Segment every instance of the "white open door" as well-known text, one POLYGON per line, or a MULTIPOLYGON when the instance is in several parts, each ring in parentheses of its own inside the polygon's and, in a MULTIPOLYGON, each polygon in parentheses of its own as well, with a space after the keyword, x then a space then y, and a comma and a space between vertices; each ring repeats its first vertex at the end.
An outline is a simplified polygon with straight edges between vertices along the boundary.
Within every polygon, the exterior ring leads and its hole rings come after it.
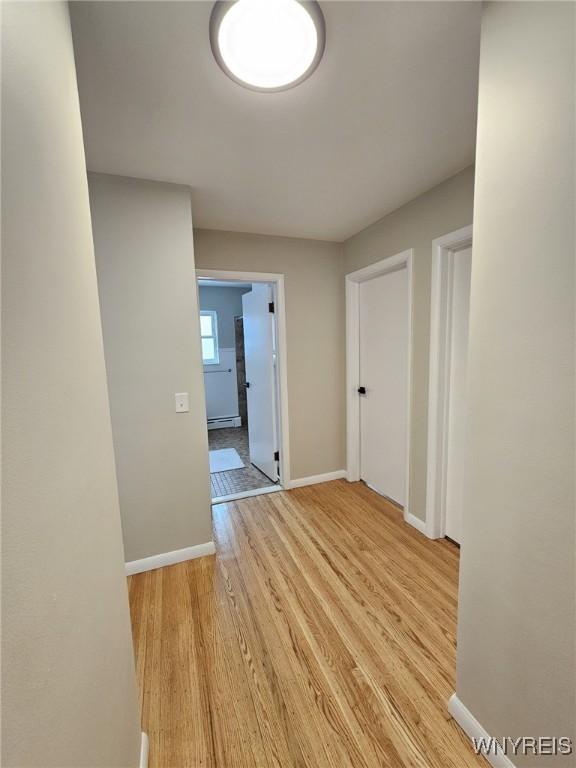
POLYGON ((271 288, 268 284, 254 283, 251 292, 242 295, 247 396, 248 424, 250 460, 256 467, 274 482, 278 480, 278 465, 275 455, 277 448, 275 408, 276 396, 274 370, 274 315, 270 312, 271 288))
POLYGON ((360 339, 360 385, 366 389, 365 394, 360 394, 360 477, 373 489, 404 507, 406 503, 408 404, 409 297, 408 290, 408 272, 405 267, 361 282, 359 287, 360 339))

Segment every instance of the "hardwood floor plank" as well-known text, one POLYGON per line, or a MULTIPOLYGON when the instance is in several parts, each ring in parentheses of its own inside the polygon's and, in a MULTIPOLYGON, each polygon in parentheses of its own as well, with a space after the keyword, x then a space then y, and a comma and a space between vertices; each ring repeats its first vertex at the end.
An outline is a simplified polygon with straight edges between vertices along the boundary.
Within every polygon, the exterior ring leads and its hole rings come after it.
MULTIPOLYGON (((336 542, 331 542, 329 562, 323 558, 317 559, 325 573, 314 573, 314 563, 312 559, 307 560, 305 551, 300 550, 299 558, 303 566, 302 571, 326 606, 336 613, 334 624, 339 627, 345 643, 355 651, 361 669, 372 683, 376 694, 381 690, 386 690, 387 699, 381 702, 384 709, 390 701, 394 706, 386 712, 391 721, 388 726, 403 739, 414 739, 429 749, 436 743, 435 733, 426 726, 434 722, 434 712, 444 705, 453 689, 447 688, 443 695, 437 696, 438 687, 442 682, 442 676, 424 673, 440 670, 440 664, 427 651, 426 644, 416 633, 402 629, 403 615, 394 613, 387 621, 386 606, 374 590, 362 593, 362 583, 354 584, 350 578, 351 571, 349 559, 346 555, 340 564, 334 556, 336 542), (358 627, 363 622, 365 626, 364 634, 358 635, 358 627), (382 658, 386 660, 384 666, 377 661, 382 658), (362 617, 368 617, 368 624, 362 617)), ((312 535, 309 540, 312 554, 318 543, 312 535)), ((286 517, 280 530, 288 530, 291 524, 286 517)), ((307 540, 304 535, 298 540, 301 544, 307 540)), ((275 501, 274 506, 281 507, 281 501, 275 501)), ((424 629, 429 633, 430 625, 424 629)))
MULTIPOLYGON (((436 621, 430 621, 430 616, 424 613, 409 593, 397 584, 397 573, 392 578, 386 569, 381 569, 381 559, 375 562, 380 565, 379 573, 372 565, 374 557, 356 557, 354 545, 347 547, 345 532, 337 530, 332 538, 328 522, 323 529, 323 544, 329 544, 329 556, 324 551, 324 556, 319 562, 326 572, 325 584, 334 584, 331 574, 341 581, 344 593, 339 596, 332 595, 330 599, 338 606, 341 600, 348 604, 350 598, 360 605, 361 610, 368 606, 373 609, 367 615, 371 624, 379 629, 380 633, 388 634, 391 640, 397 642, 396 652, 402 653, 402 648, 408 641, 416 645, 410 649, 411 658, 421 662, 421 669, 428 670, 431 661, 436 661, 435 670, 441 672, 443 668, 444 642, 447 638, 455 647, 455 621, 452 632, 438 628, 436 621), (439 642, 442 647, 441 652, 433 658, 439 642), (388 621, 381 621, 377 618, 386 614, 388 621)), ((317 538, 308 530, 312 554, 319 545, 317 538)), ((450 689, 455 684, 451 674, 446 681, 450 689)), ((283 520, 286 529, 290 526, 290 513, 283 520)), ((433 595, 427 599, 428 604, 435 599, 433 595)), ((306 567, 311 569, 315 566, 311 563, 306 567)), ((316 583, 320 585, 324 582, 319 579, 316 583)), ((296 538, 295 544, 299 547, 300 543, 296 538)))
MULTIPOLYGON (((339 651, 341 659, 350 652, 355 653, 357 665, 355 672, 357 677, 363 676, 365 684, 362 694, 355 690, 350 693, 356 700, 356 707, 359 712, 367 696, 367 684, 373 685, 376 696, 383 688, 387 693, 386 698, 381 700, 380 707, 391 722, 387 730, 397 737, 396 746, 401 747, 404 740, 412 741, 412 751, 418 751, 418 744, 421 739, 426 747, 430 734, 421 733, 428 720, 420 715, 446 701, 428 702, 427 682, 420 674, 421 658, 415 658, 413 664, 411 656, 419 656, 419 644, 411 637, 402 632, 399 622, 393 621, 389 624, 391 631, 377 617, 377 612, 367 613, 371 618, 370 631, 358 636, 358 625, 362 621, 367 608, 375 608, 366 602, 347 577, 342 584, 343 571, 334 565, 333 559, 328 565, 323 558, 318 558, 318 572, 312 559, 315 549, 314 544, 310 543, 312 555, 309 559, 301 548, 297 558, 304 566, 293 578, 308 578, 312 592, 318 596, 317 610, 323 605, 333 615, 331 645, 333 649, 342 641, 339 651), (387 659, 386 665, 378 662, 382 655, 387 659), (410 655, 405 651, 408 643, 410 655)), ((364 730, 370 732, 372 711, 367 711, 361 719, 364 730)), ((420 765, 429 765, 429 757, 421 756, 420 765)), ((284 519, 284 531, 291 525, 288 519, 284 519)), ((302 605, 299 613, 306 615, 306 609, 302 605)), ((306 602, 311 603, 313 599, 309 595, 306 602)), ((277 501, 274 506, 280 507, 282 503, 277 501)), ((429 659, 425 658, 424 663, 429 664, 429 659)), ((305 536, 300 541, 307 541, 305 536)))
POLYGON ((190 570, 188 581, 200 640, 199 652, 209 694, 203 710, 210 719, 215 765, 246 766, 269 765, 263 748, 260 729, 249 688, 246 684, 244 671, 235 654, 228 653, 235 641, 234 633, 230 629, 230 619, 225 601, 222 596, 219 571, 215 558, 209 557, 194 561, 196 567, 190 570))
POLYGON ((400 511, 363 485, 337 481, 220 505, 212 509, 217 555, 129 577, 129 592, 143 727, 150 737, 150 768, 376 768, 474 768, 487 765, 484 758, 475 755, 462 731, 446 715, 446 700, 454 689, 455 667, 458 549, 446 541, 430 541, 403 522, 400 511))
POLYGON ((373 711, 364 706, 367 701, 365 675, 341 639, 338 622, 333 622, 323 607, 322 596, 319 601, 303 575, 309 576, 308 569, 314 574, 314 565, 299 558, 300 567, 279 537, 274 543, 275 556, 283 559, 282 583, 277 590, 284 602, 284 612, 289 629, 293 635, 299 629, 301 636, 301 647, 308 649, 312 659, 318 662, 322 675, 320 683, 323 697, 329 702, 336 702, 340 711, 335 719, 333 712, 329 723, 341 738, 343 731, 341 725, 342 719, 348 724, 355 742, 353 746, 346 744, 346 755, 351 757, 353 764, 385 765, 399 764, 398 754, 385 729, 372 726, 379 725, 373 711), (330 637, 330 643, 326 644, 326 637, 330 637), (364 683, 364 691, 360 690, 364 683))
POLYGON ((224 511, 224 519, 219 525, 218 510, 215 510, 215 529, 219 544, 234 556, 225 560, 226 573, 239 587, 234 599, 236 621, 243 627, 242 635, 245 643, 248 636, 257 633, 257 637, 253 637, 251 646, 260 648, 256 658, 260 656, 265 672, 269 702, 267 710, 281 725, 280 733, 285 735, 289 756, 280 761, 280 765, 303 765, 310 766, 330 764, 330 747, 322 737, 322 728, 318 728, 316 724, 318 717, 315 711, 315 695, 312 685, 298 685, 298 655, 294 656, 295 640, 291 634, 285 632, 278 618, 283 612, 273 581, 260 579, 258 565, 262 566, 263 552, 255 548, 253 538, 247 535, 244 541, 241 530, 234 530, 228 511, 224 511), (254 607, 254 596, 259 598, 254 607))

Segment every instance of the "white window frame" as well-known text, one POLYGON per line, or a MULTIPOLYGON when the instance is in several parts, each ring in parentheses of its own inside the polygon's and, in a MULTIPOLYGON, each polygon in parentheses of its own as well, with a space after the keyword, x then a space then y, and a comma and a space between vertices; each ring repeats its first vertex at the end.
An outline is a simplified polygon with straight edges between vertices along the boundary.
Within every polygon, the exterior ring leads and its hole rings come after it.
POLYGON ((204 359, 202 354, 203 365, 219 365, 219 351, 218 328, 218 319, 216 311, 208 310, 200 310, 200 316, 210 316, 212 320, 212 327, 213 333, 210 335, 203 335, 201 330, 201 339, 208 338, 213 339, 214 343, 215 357, 209 360, 204 359))

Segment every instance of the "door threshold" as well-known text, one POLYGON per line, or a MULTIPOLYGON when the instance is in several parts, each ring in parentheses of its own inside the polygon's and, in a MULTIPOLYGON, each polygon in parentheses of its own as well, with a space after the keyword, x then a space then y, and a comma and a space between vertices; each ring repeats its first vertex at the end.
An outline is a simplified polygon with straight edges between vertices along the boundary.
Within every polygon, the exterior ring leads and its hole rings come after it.
POLYGON ((272 485, 248 491, 240 492, 218 497, 214 497, 211 501, 211 505, 213 505, 242 499, 276 492, 282 491, 283 487, 279 484, 272 485))

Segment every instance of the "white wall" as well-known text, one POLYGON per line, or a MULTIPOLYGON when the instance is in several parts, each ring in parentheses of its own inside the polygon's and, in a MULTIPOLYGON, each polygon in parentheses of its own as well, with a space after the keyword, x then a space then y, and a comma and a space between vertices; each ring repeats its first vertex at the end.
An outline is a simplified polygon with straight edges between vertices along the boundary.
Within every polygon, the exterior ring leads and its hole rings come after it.
POLYGON ((472 224, 474 168, 471 166, 388 215, 348 240, 344 244, 344 273, 351 272, 411 248, 414 248, 413 275, 412 368, 410 470, 410 487, 411 513, 424 520, 426 504, 427 440, 430 316, 432 239, 472 224))
POLYGON ((2 766, 121 768, 139 764, 140 729, 100 321, 80 117, 67 3, 2 3, 2 420, 3 424, 2 551, 2 766))
POLYGON ((239 415, 239 404, 236 363, 236 348, 219 348, 219 364, 203 365, 206 406, 206 415, 207 419, 235 417, 239 415))
POLYGON ((128 561, 204 543, 212 540, 207 436, 191 214, 190 191, 187 187, 90 173, 89 181, 105 351, 125 550, 128 561), (174 393, 190 393, 190 413, 175 413, 174 393))
MULTIPOLYGON (((575 346, 574 266, 575 158, 574 3, 498 2, 483 6, 470 325, 467 472, 465 484, 458 641, 457 695, 493 736, 575 736, 576 711, 575 626, 574 364, 575 346)), ((513 757, 517 766, 574 765, 574 755, 567 758, 513 757)))

